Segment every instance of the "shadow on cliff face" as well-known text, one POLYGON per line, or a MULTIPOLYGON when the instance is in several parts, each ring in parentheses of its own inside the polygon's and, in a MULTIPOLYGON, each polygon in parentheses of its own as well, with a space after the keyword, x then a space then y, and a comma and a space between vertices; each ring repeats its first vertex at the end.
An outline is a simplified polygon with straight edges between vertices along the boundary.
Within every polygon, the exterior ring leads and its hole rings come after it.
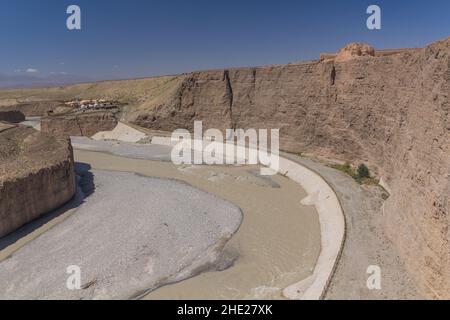
POLYGON ((77 176, 78 185, 85 197, 87 197, 94 193, 95 191, 94 176, 90 170, 91 170, 91 168, 90 164, 89 164, 77 162, 75 164, 75 169, 77 176))
MULTIPOLYGON (((24 238, 51 221, 65 214, 70 210, 78 208, 84 201, 88 197, 95 192, 94 176, 91 171, 91 167, 88 163, 75 163, 75 168, 77 183, 77 191, 74 197, 70 201, 58 208, 30 222, 11 233, 0 239, 0 251, 10 246, 20 240, 24 238)), ((62 222, 60 221, 56 223, 62 222)))

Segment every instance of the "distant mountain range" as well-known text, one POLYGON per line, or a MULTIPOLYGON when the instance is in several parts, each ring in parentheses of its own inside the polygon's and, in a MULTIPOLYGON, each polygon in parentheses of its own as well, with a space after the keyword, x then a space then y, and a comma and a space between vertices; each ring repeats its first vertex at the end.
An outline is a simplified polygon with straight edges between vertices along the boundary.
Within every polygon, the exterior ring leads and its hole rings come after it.
POLYGON ((90 82, 96 80, 91 78, 87 77, 68 74, 62 73, 54 73, 46 75, 26 74, 22 73, 14 74, 6 74, 0 73, 0 88, 4 89, 7 88, 19 88, 42 87, 55 86, 66 85, 84 82, 90 82))

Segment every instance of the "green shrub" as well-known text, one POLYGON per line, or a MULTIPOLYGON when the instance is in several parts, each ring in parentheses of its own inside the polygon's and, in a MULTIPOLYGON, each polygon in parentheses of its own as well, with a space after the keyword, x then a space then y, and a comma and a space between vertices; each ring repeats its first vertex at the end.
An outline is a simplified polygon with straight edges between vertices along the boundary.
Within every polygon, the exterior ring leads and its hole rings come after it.
POLYGON ((354 176, 354 172, 349 162, 344 163, 346 164, 335 164, 330 166, 333 168, 339 170, 351 176, 354 176))
POLYGON ((365 164, 361 164, 358 166, 357 173, 357 179, 361 180, 363 179, 370 178, 370 173, 368 168, 365 164))
POLYGON ((373 185, 377 185, 379 184, 379 180, 375 177, 371 177, 370 172, 368 168, 365 164, 360 164, 356 170, 352 167, 350 163, 346 162, 345 164, 337 164, 331 165, 329 166, 333 168, 341 171, 347 174, 353 178, 354 180, 360 184, 373 185))

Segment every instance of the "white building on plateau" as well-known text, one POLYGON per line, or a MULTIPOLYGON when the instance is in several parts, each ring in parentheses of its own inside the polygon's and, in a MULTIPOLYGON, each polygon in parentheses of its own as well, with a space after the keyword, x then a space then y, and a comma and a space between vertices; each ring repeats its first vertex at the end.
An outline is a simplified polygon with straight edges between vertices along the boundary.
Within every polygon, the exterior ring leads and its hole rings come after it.
POLYGON ((66 105, 74 108, 78 108, 82 110, 91 109, 95 109, 110 108, 115 107, 115 105, 112 101, 108 101, 103 99, 94 99, 92 100, 84 100, 78 101, 80 100, 65 102, 66 105))

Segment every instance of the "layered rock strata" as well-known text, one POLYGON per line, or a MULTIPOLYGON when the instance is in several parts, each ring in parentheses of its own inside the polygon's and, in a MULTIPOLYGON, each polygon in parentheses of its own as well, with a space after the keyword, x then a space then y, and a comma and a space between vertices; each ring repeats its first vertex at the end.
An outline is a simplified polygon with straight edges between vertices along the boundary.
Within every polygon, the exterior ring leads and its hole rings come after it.
POLYGON ((348 47, 340 53, 336 59, 276 66, 208 71, 189 74, 164 98, 125 113, 125 120, 155 130, 193 129, 193 120, 202 120, 204 128, 268 128, 280 128, 281 148, 288 151, 299 152, 327 159, 368 164, 373 173, 383 178, 384 185, 392 194, 383 207, 385 228, 406 267, 426 294, 435 298, 450 298, 450 113, 450 38, 433 44, 423 49, 399 50, 377 55, 370 46, 348 47))
POLYGON ((49 133, 58 136, 92 136, 99 132, 106 131, 110 131, 114 129, 119 122, 114 111, 98 110, 100 111, 88 112, 78 112, 61 115, 49 116, 41 119, 41 131, 49 133))
POLYGON ((73 155, 69 139, 60 139, 37 131, 29 127, 0 123, 0 237, 7 235, 23 225, 62 205, 71 199, 76 192, 73 155))

